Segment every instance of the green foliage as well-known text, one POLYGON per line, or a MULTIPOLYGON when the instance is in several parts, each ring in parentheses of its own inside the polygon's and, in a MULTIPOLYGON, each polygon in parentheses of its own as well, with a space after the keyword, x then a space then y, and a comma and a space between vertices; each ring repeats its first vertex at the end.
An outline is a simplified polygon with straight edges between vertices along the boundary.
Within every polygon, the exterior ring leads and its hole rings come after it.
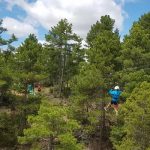
POLYGON ((96 24, 92 25, 90 30, 88 34, 87 35, 87 41, 90 47, 94 46, 93 45, 93 43, 98 35, 105 30, 106 31, 112 31, 114 26, 114 22, 116 22, 112 19, 111 19, 109 15, 104 15, 106 16, 102 16, 100 20, 101 21, 97 21, 96 24))
POLYGON ((144 81, 150 81, 150 72, 149 65, 150 55, 149 48, 150 50, 150 45, 149 36, 150 38, 149 26, 146 25, 149 24, 150 13, 149 13, 144 15, 138 20, 140 21, 135 22, 132 27, 129 35, 125 37, 122 47, 121 55, 120 58, 122 61, 123 66, 123 70, 121 71, 120 76, 123 77, 120 81, 121 81, 126 90, 126 96, 128 97, 134 88, 139 84, 144 81))
POLYGON ((123 66, 123 70, 117 73, 121 77, 120 81, 124 87, 123 98, 127 99, 125 104, 120 109, 120 114, 118 118, 117 125, 112 127, 111 135, 111 139, 114 146, 117 150, 121 150, 125 149, 130 150, 141 150, 149 148, 149 119, 148 121, 149 113, 149 83, 150 79, 149 62, 149 50, 150 46, 149 37, 150 37, 149 26, 146 25, 150 23, 149 22, 150 13, 144 15, 136 22, 133 25, 128 36, 125 37, 122 47, 121 55, 119 59, 122 61, 123 66))
POLYGON ((118 150, 122 150, 125 145, 127 150, 133 149, 137 149, 141 150, 145 149, 150 148, 150 135, 149 137, 150 132, 150 128, 149 126, 150 122, 148 118, 150 117, 150 108, 149 110, 150 104, 150 100, 149 102, 150 94, 150 84, 146 82, 143 82, 140 86, 135 88, 126 102, 122 108, 121 112, 120 113, 122 117, 121 117, 124 123, 120 124, 119 123, 120 127, 113 127, 112 134, 112 138, 114 145, 118 150), (116 133, 118 132, 119 134, 116 133), (122 135, 122 140, 121 138, 122 135))
POLYGON ((73 33, 72 28, 72 24, 68 23, 67 19, 61 19, 56 26, 52 27, 48 34, 46 35, 45 36, 47 43, 45 46, 45 57, 47 58, 46 60, 47 70, 50 76, 51 84, 58 84, 59 89, 58 90, 58 94, 64 93, 65 92, 65 88, 69 88, 68 83, 68 82, 78 71, 78 66, 81 61, 83 61, 84 55, 84 51, 85 50, 81 49, 81 39, 77 34, 73 33))
POLYGON ((79 143, 84 140, 88 143, 92 137, 93 140, 98 137, 100 141, 100 147, 103 148, 109 136, 110 124, 112 125, 110 139, 115 149, 120 150, 146 150, 150 149, 150 120, 149 122, 150 114, 150 91, 150 67, 149 63, 150 57, 150 12, 142 16, 138 21, 134 23, 129 33, 121 44, 118 29, 114 29, 114 23, 116 22, 107 15, 102 17, 92 26, 87 36, 88 49, 81 48, 81 43, 82 39, 72 31, 72 25, 65 19, 60 20, 56 26, 52 27, 45 37, 47 42, 44 46, 40 45, 36 36, 32 34, 28 36, 22 44, 16 49, 10 44, 17 39, 14 35, 9 39, 3 39, 1 35, 8 30, 1 26, 3 21, 0 21, 0 46, 7 46, 7 51, 0 51, 0 102, 1 106, 5 106, 4 112, 9 110, 9 113, 0 113, 0 146, 13 146, 17 143, 16 139, 17 135, 20 144, 27 144, 32 145, 32 149, 45 149, 74 150, 80 150, 84 149, 83 144, 79 143), (27 95, 27 88, 28 84, 33 84, 41 81, 52 86, 50 90, 58 96, 70 96, 69 100, 63 107, 63 101, 59 104, 53 103, 47 100, 41 101, 41 96, 37 95, 27 95), (120 106, 119 116, 116 118, 109 112, 105 113, 103 108, 105 105, 105 101, 109 99, 106 91, 117 82, 123 87, 122 99, 127 99, 125 103, 120 106), (117 122, 113 121, 117 118, 117 122), (84 59, 86 55, 86 62, 84 59))
POLYGON ((67 134, 60 135, 59 138, 60 140, 60 144, 59 148, 56 149, 60 150, 83 150, 84 149, 83 145, 79 144, 77 144, 77 140, 69 133, 65 133, 67 134))
POLYGON ((74 77, 71 82, 72 98, 71 96, 72 107, 71 107, 75 114, 75 118, 78 118, 81 122, 85 119, 86 119, 85 117, 89 116, 88 113, 91 113, 88 110, 92 109, 92 104, 96 102, 97 102, 97 96, 99 95, 100 87, 103 87, 104 83, 103 79, 102 78, 98 69, 93 65, 83 64, 82 66, 81 64, 80 74, 74 77))
POLYGON ((2 34, 7 31, 7 29, 2 27, 2 20, 0 20, 0 94, 1 92, 0 99, 0 103, 4 103, 3 96, 5 96, 5 94, 9 89, 12 83, 12 70, 10 66, 11 61, 13 56, 14 47, 10 46, 12 45, 10 44, 18 39, 13 35, 7 40, 3 38, 2 39, 2 34), (7 49, 5 50, 2 49, 4 45, 5 45, 7 49))
POLYGON ((27 95, 27 88, 28 84, 30 84, 34 85, 35 82, 39 82, 47 77, 47 75, 44 71, 42 61, 41 62, 42 57, 43 49, 41 44, 39 44, 37 39, 35 35, 34 34, 30 34, 28 38, 25 39, 25 40, 19 48, 17 49, 13 65, 12 66, 13 70, 17 68, 17 72, 13 72, 13 79, 15 83, 10 87, 15 91, 23 93, 27 95))
POLYGON ((2 80, 0 80, 0 87, 4 86, 6 83, 6 81, 2 80))
POLYGON ((5 90, 5 91, 11 87, 13 79, 12 76, 12 69, 11 71, 9 67, 7 67, 1 72, 0 76, 0 80, 1 78, 3 82, 2 88, 1 86, 1 90, 5 90))
POLYGON ((7 40, 2 38, 1 33, 2 35, 2 33, 7 31, 7 29, 2 27, 2 21, 4 20, 0 19, 0 46, 7 45, 9 45, 13 42, 17 40, 17 39, 14 34, 12 35, 10 39, 7 40))
POLYGON ((27 97, 29 98, 24 101, 23 102, 22 97, 18 98, 17 100, 16 98, 16 108, 19 112, 23 112, 26 111, 26 117, 31 114, 37 114, 37 112, 39 109, 41 101, 41 97, 37 95, 36 96, 32 95, 30 95, 27 97))
POLYGON ((42 49, 42 48, 41 44, 39 44, 37 39, 35 35, 31 34, 30 34, 28 38, 25 39, 24 43, 22 43, 22 44, 17 50, 16 60, 16 64, 18 69, 25 73, 28 72, 36 72, 40 73, 42 68, 41 67, 40 62, 39 58, 41 57, 42 49))
POLYGON ((30 128, 26 129, 24 129, 24 135, 23 137, 19 137, 19 143, 28 143, 33 142, 39 140, 49 139, 50 137, 51 141, 50 142, 53 147, 54 145, 54 143, 57 138, 62 144, 64 143, 67 147, 69 144, 67 139, 68 134, 73 140, 73 143, 69 145, 71 146, 76 143, 75 139, 73 136, 73 132, 74 130, 79 128, 80 127, 76 121, 70 118, 69 117, 69 113, 67 109, 68 108, 57 106, 58 105, 53 105, 48 102, 44 100, 42 103, 38 112, 38 115, 34 116, 30 116, 28 117, 28 121, 30 125, 30 128), (66 133, 66 138, 65 136, 66 133), (60 135, 60 140, 59 138, 60 135), (64 142, 63 140, 64 138, 64 142))
POLYGON ((102 76, 106 83, 105 88, 110 88, 110 83, 113 82, 118 82, 119 79, 115 79, 114 77, 117 71, 119 71, 121 68, 121 64, 118 58, 120 55, 121 46, 118 34, 115 32, 113 32, 114 20, 113 20, 108 16, 103 16, 97 26, 101 29, 97 29, 94 24, 90 32, 89 32, 87 37, 91 35, 93 29, 97 30, 94 40, 91 39, 92 45, 87 52, 87 57, 89 62, 97 67, 100 71, 102 76), (104 26, 105 23, 105 28, 104 26))
POLYGON ((17 138, 16 133, 17 135, 16 123, 16 119, 11 116, 12 115, 8 113, 10 112, 5 113, 7 112, 0 112, 0 136, 1 134, 0 139, 0 147, 11 147, 15 145, 17 138))
POLYGON ((93 90, 99 87, 99 86, 103 86, 104 82, 101 76, 101 72, 93 65, 89 65, 85 63, 80 66, 80 69, 81 67, 79 75, 75 76, 73 80, 72 81, 72 86, 71 84, 72 90, 73 92, 77 92, 77 94, 82 94, 82 93, 88 96, 89 95, 91 95, 87 93, 89 92, 90 93, 95 93, 91 90, 93 90))
POLYGON ((106 89, 110 88, 110 86, 113 82, 118 81, 118 78, 115 79, 116 72, 121 69, 120 62, 118 61, 118 57, 120 54, 121 44, 120 44, 118 32, 113 32, 114 21, 108 16, 102 16, 100 21, 93 25, 87 36, 87 40, 89 45, 89 48, 86 53, 87 57, 87 63, 80 63, 80 69, 79 74, 74 77, 71 82, 71 89, 72 93, 71 98, 71 108, 74 118, 81 122, 81 130, 82 134, 81 139, 87 140, 85 141, 90 143, 90 139, 96 138, 98 136, 100 140, 102 147, 103 140, 105 143, 108 135, 106 130, 105 123, 105 114, 103 109, 105 102, 108 98, 106 94, 106 89))

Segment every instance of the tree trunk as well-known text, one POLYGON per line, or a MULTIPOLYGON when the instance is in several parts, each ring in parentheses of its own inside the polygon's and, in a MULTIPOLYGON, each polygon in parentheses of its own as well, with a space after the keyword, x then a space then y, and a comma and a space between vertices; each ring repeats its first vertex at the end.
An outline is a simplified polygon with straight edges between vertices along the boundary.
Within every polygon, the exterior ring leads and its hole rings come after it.
POLYGON ((62 57, 62 65, 61 69, 60 82, 60 86, 59 93, 59 97, 61 97, 62 93, 63 84, 64 80, 63 82, 64 78, 64 74, 65 64, 65 54, 63 54, 62 57))
POLYGON ((53 137, 49 137, 48 144, 48 148, 46 149, 50 150, 54 150, 53 145, 53 137))
POLYGON ((105 104, 105 99, 104 101, 105 97, 105 92, 104 95, 103 95, 100 107, 100 109, 102 112, 101 116, 100 117, 100 145, 99 150, 103 150, 103 144, 105 133, 106 129, 105 131, 105 112, 104 108, 105 104))
POLYGON ((60 83, 59 96, 60 98, 62 96, 62 92, 64 87, 64 75, 66 64, 66 53, 67 49, 67 45, 65 42, 65 49, 63 54, 62 52, 62 63, 61 61, 62 65, 61 70, 60 83))
MULTIPOLYGON (((26 117, 27 111, 25 107, 22 111, 21 109, 20 115, 21 113, 20 122, 20 134, 23 135, 23 131, 27 123, 26 117)), ((26 83, 25 86, 25 91, 24 95, 23 104, 21 104, 25 106, 26 104, 27 99, 28 100, 27 86, 27 85, 26 83)))

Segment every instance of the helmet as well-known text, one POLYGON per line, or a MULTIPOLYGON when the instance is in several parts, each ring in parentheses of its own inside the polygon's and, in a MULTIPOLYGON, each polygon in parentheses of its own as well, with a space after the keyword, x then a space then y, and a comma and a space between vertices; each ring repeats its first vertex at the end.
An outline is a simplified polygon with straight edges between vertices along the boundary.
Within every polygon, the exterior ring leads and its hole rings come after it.
POLYGON ((114 88, 115 90, 119 90, 120 89, 119 86, 115 86, 114 88))

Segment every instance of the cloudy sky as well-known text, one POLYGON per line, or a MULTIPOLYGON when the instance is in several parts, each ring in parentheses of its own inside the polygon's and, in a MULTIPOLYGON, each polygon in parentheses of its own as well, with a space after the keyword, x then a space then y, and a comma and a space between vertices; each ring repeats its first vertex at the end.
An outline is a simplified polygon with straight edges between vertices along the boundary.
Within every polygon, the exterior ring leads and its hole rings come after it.
POLYGON ((56 25, 60 19, 66 18, 69 22, 73 24, 73 31, 78 34, 83 38, 85 38, 87 33, 89 30, 91 25, 95 23, 103 15, 109 14, 115 21, 115 25, 120 31, 121 37, 128 33, 129 30, 132 25, 133 21, 136 21, 141 15, 150 11, 150 0, 0 0, 0 18, 3 19, 3 26, 7 28, 8 30, 6 37, 10 34, 14 33, 18 37, 20 41, 27 37, 31 33, 36 34, 39 40, 42 41, 44 40, 44 36, 48 31, 51 27, 56 25))

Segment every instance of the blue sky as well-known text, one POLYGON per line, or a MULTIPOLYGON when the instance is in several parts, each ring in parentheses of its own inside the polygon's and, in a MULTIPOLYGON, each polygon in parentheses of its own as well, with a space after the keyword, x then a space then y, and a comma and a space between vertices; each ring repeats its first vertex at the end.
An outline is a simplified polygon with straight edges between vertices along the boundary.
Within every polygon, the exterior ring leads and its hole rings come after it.
POLYGON ((116 20, 115 27, 119 28, 121 37, 122 39, 125 34, 128 34, 129 30, 131 27, 134 21, 137 21, 141 15, 145 13, 150 12, 150 0, 0 0, 0 18, 3 19, 3 26, 7 28, 8 30, 7 34, 2 35, 7 38, 13 33, 17 36, 19 40, 14 44, 17 45, 21 43, 30 33, 35 33, 41 43, 44 41, 44 36, 52 26, 56 25, 60 19, 67 18, 69 22, 73 24, 73 31, 79 35, 85 40, 86 35, 90 28, 90 26, 100 19, 101 16, 107 14, 111 16, 112 18, 116 20))
POLYGON ((141 16, 142 15, 146 13, 150 12, 150 1, 148 0, 137 0, 137 1, 135 0, 134 2, 130 2, 126 3, 125 4, 123 8, 126 13, 127 11, 128 16, 129 17, 125 18, 124 23, 123 22, 124 27, 121 33, 122 36, 126 34, 128 34, 129 31, 134 21, 138 21, 138 20, 141 16))

